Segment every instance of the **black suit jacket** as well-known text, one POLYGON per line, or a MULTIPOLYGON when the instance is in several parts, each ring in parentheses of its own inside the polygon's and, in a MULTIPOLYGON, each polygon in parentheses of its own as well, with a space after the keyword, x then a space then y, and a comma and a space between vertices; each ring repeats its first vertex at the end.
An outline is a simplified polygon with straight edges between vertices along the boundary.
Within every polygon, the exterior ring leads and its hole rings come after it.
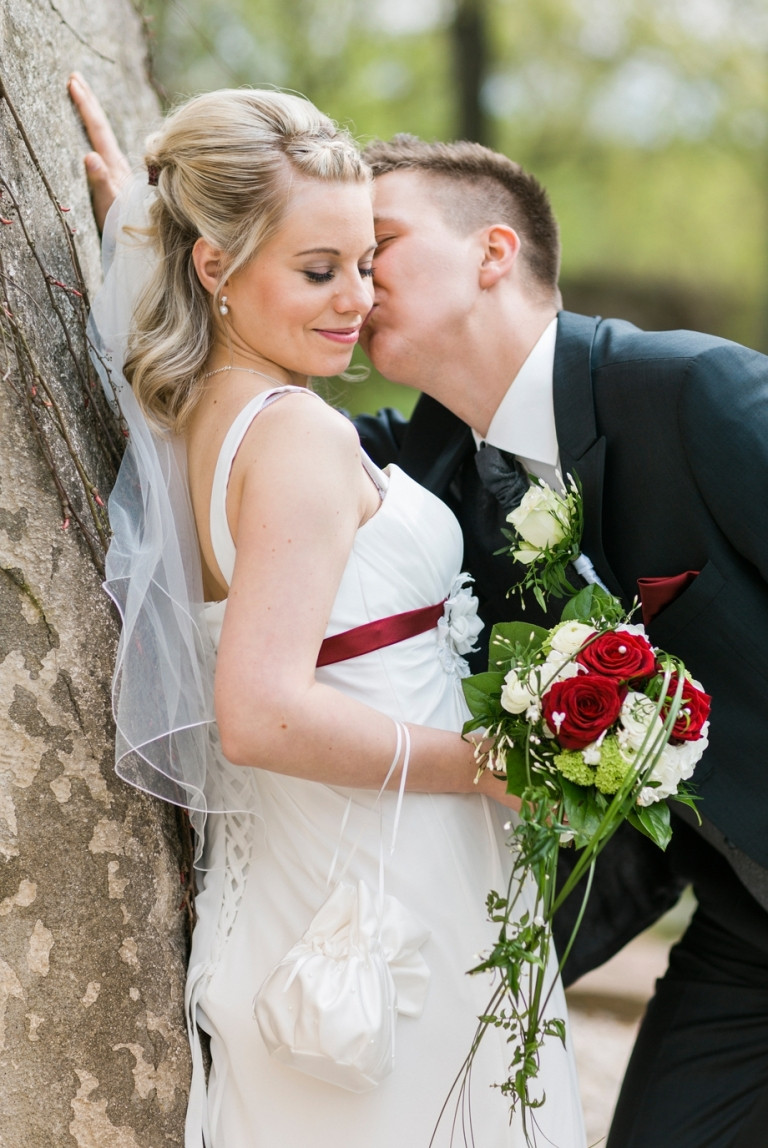
MULTIPOLYGON (((554 372, 554 405, 562 472, 578 474, 583 487, 585 519, 583 548, 605 583, 629 606, 638 594, 637 579, 698 571, 691 585, 649 625, 652 642, 680 656, 713 697, 709 746, 694 775, 701 811, 728 840, 764 867, 768 867, 768 382, 768 358, 736 344, 694 332, 645 332, 623 321, 559 313, 554 372)), ((390 412, 359 422, 365 447, 381 463, 395 461, 454 507, 466 536, 465 564, 474 576, 486 625, 514 617, 519 607, 505 593, 516 577, 512 563, 491 553, 505 542, 497 531, 502 518, 474 478, 474 444, 468 428, 435 401, 423 395, 409 424, 390 412)))

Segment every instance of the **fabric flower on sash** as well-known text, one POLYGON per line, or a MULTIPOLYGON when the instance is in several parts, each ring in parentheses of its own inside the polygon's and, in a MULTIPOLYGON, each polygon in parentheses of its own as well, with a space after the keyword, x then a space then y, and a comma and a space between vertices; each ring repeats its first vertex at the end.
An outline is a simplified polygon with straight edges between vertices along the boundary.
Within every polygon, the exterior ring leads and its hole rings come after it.
POLYGON ((469 667, 464 655, 477 649, 476 641, 485 623, 478 616, 478 599, 470 592, 469 585, 473 580, 467 573, 460 573, 452 585, 450 594, 445 603, 443 615, 438 621, 438 655, 444 669, 449 673, 455 673, 462 678, 467 677, 470 672, 469 667))

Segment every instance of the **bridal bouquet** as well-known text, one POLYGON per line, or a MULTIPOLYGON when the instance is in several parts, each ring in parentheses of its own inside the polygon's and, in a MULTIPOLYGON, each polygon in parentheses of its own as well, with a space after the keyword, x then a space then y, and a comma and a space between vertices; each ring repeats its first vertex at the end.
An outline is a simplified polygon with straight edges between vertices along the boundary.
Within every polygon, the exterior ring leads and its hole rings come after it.
POLYGON ((565 1040, 565 1020, 544 1016, 552 983, 546 983, 553 915, 586 873, 586 891, 575 928, 559 965, 565 962, 579 927, 599 852, 624 820, 665 849, 671 837, 668 797, 694 805, 685 785, 706 747, 710 699, 677 658, 652 646, 645 632, 595 578, 578 594, 564 575, 569 561, 590 579, 591 564, 579 554, 582 521, 580 492, 572 481, 565 496, 539 485, 532 486, 518 509, 509 514, 511 552, 528 567, 524 581, 541 594, 570 595, 559 624, 549 630, 522 622, 495 625, 491 635, 488 672, 464 679, 464 692, 471 714, 464 731, 486 730, 480 765, 506 776, 508 791, 522 798, 520 818, 509 839, 514 862, 507 890, 487 896, 489 916, 500 928, 494 948, 471 972, 496 971, 494 995, 481 1019, 468 1062, 489 1026, 505 1030, 512 1051, 508 1079, 500 1086, 513 1107, 521 1110, 527 1138, 529 1111, 544 1102, 529 1091, 538 1073, 540 1049, 548 1036, 565 1040), (557 852, 565 844, 580 851, 565 886, 556 891, 557 852), (519 903, 531 878, 535 904, 521 913, 519 903))

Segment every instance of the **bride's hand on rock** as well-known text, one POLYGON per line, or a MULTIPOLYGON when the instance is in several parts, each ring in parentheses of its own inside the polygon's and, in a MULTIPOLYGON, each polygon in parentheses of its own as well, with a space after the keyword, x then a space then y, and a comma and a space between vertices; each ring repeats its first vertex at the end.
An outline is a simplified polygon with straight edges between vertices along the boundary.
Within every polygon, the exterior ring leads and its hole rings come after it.
POLYGON ((104 111, 92 90, 83 77, 75 71, 70 77, 68 85, 69 94, 81 118, 93 150, 84 157, 85 167, 91 193, 93 209, 97 227, 102 231, 108 210, 123 184, 131 175, 131 169, 126 157, 120 148, 104 111))

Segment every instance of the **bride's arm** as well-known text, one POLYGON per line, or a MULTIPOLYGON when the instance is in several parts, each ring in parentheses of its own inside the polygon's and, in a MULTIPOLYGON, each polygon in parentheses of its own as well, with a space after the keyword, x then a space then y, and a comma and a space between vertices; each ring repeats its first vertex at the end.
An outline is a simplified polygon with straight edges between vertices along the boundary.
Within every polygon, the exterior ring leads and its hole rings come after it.
MULTIPOLYGON (((229 512, 237 547, 237 558, 220 641, 215 684, 217 718, 224 752, 233 762, 347 786, 379 788, 393 756, 397 734, 390 718, 314 678, 315 664, 333 603, 372 486, 361 465, 358 439, 350 423, 318 402, 286 400, 274 404, 257 419, 237 455, 230 485, 229 512)), ((412 751, 407 784, 411 790, 461 793, 482 791, 503 799, 504 785, 486 774, 478 787, 474 785, 476 769, 472 746, 455 733, 411 725, 412 751)))

